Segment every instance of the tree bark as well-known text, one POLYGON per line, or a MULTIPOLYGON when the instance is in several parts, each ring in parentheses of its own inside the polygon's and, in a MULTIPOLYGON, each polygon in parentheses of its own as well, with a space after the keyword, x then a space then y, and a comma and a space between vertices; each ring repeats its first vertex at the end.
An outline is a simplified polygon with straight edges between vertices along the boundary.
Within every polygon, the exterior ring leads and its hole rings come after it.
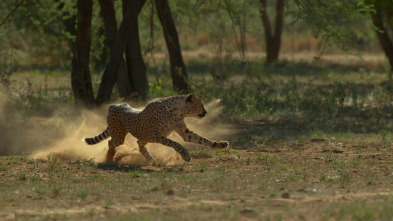
POLYGON ((73 54, 72 64, 71 79, 71 83, 74 96, 76 104, 83 104, 87 106, 92 106, 94 103, 94 96, 93 96, 91 79, 89 67, 89 59, 91 39, 91 29, 92 7, 93 3, 92 0, 78 0, 77 5, 78 12, 77 13, 77 29, 76 42, 73 54))
MULTIPOLYGON (((127 39, 125 51, 127 68, 128 73, 128 77, 137 96, 143 98, 141 99, 146 99, 147 95, 148 87, 148 83, 146 73, 146 68, 141 51, 139 35, 138 21, 138 17, 137 17, 131 21, 133 23, 131 27, 130 33, 130 37, 127 39)), ((131 1, 127 0, 123 0, 123 16, 125 16, 126 10, 130 5, 131 1)))
POLYGON ((269 18, 266 11, 267 5, 266 0, 260 0, 261 4, 260 12, 262 21, 264 26, 265 33, 266 51, 266 63, 273 63, 278 61, 281 44, 281 38, 283 26, 284 18, 285 0, 277 0, 276 9, 276 18, 274 30, 274 34, 273 32, 269 18))
POLYGON ((136 23, 131 22, 136 19, 140 11, 145 4, 146 0, 133 0, 130 4, 120 26, 119 31, 117 35, 116 40, 111 48, 110 53, 110 59, 105 69, 98 91, 96 102, 99 105, 109 101, 111 97, 113 86, 117 80, 118 74, 119 69, 121 62, 127 39, 130 37, 130 31, 136 23))
MULTIPOLYGON (((101 11, 102 16, 104 21, 105 33, 105 39, 104 43, 107 48, 106 48, 109 52, 114 43, 116 39, 117 31, 117 25, 115 12, 113 2, 113 0, 99 0, 101 11)), ((128 76, 126 64, 122 56, 120 63, 119 71, 117 81, 116 80, 117 87, 120 97, 127 98, 131 93, 136 92, 132 85, 128 76)))
POLYGON ((190 91, 189 86, 187 83, 188 78, 185 66, 183 60, 177 32, 172 16, 170 8, 167 0, 155 0, 155 3, 159 19, 163 28, 163 32, 170 58, 171 71, 171 75, 173 84, 175 90, 182 93, 186 93, 190 91))
POLYGON ((392 71, 393 69, 393 43, 391 39, 390 39, 387 31, 382 21, 381 13, 379 9, 375 9, 375 13, 371 12, 372 21, 375 27, 377 28, 376 33, 379 41, 383 50, 389 61, 392 71))

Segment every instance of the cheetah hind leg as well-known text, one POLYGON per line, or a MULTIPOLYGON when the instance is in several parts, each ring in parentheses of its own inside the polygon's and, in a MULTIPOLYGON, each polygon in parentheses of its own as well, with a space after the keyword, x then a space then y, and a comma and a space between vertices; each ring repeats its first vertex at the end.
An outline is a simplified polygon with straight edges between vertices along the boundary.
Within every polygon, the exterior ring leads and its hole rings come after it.
POLYGON ((145 146, 148 143, 143 141, 138 140, 137 142, 138 144, 140 153, 145 157, 149 164, 153 164, 154 165, 156 161, 155 160, 150 154, 145 146))
POLYGON ((124 136, 120 136, 112 137, 112 139, 108 141, 108 144, 109 148, 106 155, 106 159, 105 162, 108 163, 114 162, 114 157, 116 153, 116 147, 123 144, 124 143, 124 139, 125 135, 124 136))
POLYGON ((107 152, 106 157, 105 163, 108 163, 113 162, 113 159, 116 152, 116 148, 117 146, 113 140, 109 140, 108 143, 109 148, 107 152))
POLYGON ((114 159, 114 162, 118 163, 124 158, 130 155, 126 154, 127 153, 120 153, 119 155, 118 153, 114 159))
POLYGON ((123 131, 119 132, 114 135, 111 134, 112 139, 108 141, 108 144, 109 148, 106 155, 106 159, 105 161, 106 163, 110 163, 114 161, 114 157, 116 153, 116 147, 120 145, 124 144, 124 140, 127 133, 124 129, 123 131))

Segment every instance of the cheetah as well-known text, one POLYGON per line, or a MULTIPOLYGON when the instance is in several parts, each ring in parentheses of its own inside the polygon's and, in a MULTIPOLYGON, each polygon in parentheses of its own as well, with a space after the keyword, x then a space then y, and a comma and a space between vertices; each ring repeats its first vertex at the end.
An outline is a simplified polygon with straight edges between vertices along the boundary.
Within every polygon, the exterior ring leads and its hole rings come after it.
POLYGON ((113 162, 113 158, 116 152, 116 147, 124 143, 125 136, 129 133, 136 137, 140 153, 144 156, 149 163, 155 163, 154 159, 147 150, 145 146, 148 143, 159 143, 171 147, 180 154, 183 159, 188 162, 191 160, 190 154, 183 146, 167 137, 170 133, 174 131, 180 135, 185 141, 203 145, 212 148, 225 148, 230 144, 226 141, 215 141, 202 137, 188 129, 184 121, 184 117, 190 117, 203 118, 207 113, 203 103, 196 95, 192 94, 182 95, 155 99, 148 103, 144 110, 135 109, 125 103, 121 104, 114 104, 109 106, 107 120, 108 127, 100 134, 91 138, 85 138, 84 141, 90 145, 96 144, 109 137, 112 137, 108 142, 109 148, 106 155, 106 162, 113 162))

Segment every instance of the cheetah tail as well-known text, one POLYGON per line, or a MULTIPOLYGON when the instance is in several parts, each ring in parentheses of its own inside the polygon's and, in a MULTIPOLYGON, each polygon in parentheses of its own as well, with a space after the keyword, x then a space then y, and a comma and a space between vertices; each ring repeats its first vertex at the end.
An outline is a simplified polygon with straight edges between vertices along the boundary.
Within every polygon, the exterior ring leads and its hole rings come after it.
POLYGON ((84 140, 87 144, 92 145, 96 144, 109 137, 110 135, 108 131, 108 129, 107 129, 100 134, 94 137, 90 138, 85 138, 84 140))

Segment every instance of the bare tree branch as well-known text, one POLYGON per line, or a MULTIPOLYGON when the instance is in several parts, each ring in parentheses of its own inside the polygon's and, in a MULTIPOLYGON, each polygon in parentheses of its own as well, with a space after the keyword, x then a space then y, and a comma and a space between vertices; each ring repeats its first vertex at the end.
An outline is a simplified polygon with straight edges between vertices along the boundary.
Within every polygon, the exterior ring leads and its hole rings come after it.
POLYGON ((236 23, 233 11, 228 0, 224 0, 230 18, 232 23, 232 28, 235 36, 235 40, 238 48, 240 57, 243 63, 247 62, 246 61, 245 54, 245 48, 244 44, 245 40, 245 35, 243 35, 241 24, 240 20, 239 22, 240 36, 240 42, 239 42, 236 30, 236 23))
POLYGON ((0 24, 0 27, 4 25, 7 20, 13 15, 11 14, 14 14, 17 9, 23 4, 21 3, 23 3, 27 0, 21 0, 14 8, 3 20, 0 24))

